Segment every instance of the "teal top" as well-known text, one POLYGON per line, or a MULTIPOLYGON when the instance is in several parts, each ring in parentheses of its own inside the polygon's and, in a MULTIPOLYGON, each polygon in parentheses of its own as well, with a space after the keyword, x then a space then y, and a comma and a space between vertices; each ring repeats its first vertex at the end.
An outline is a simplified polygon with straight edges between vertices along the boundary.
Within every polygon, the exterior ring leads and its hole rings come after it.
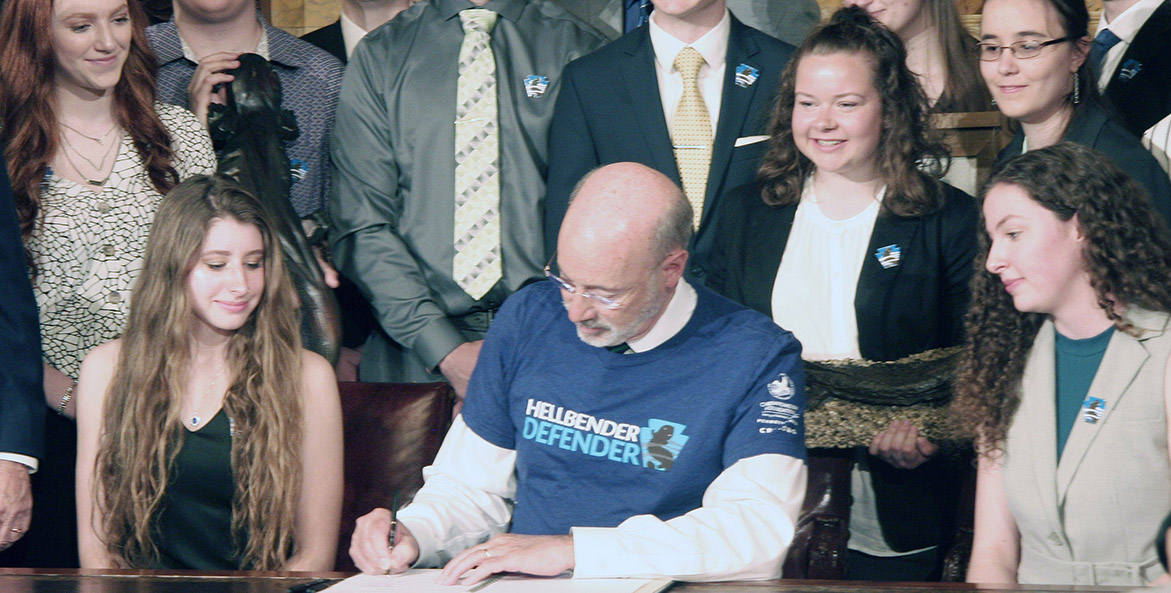
POLYGON ((1070 339, 1056 332, 1056 391, 1057 455, 1059 459, 1075 422, 1081 414, 1087 400, 1088 392, 1114 331, 1113 326, 1096 336, 1083 339, 1070 339))
POLYGON ((231 465, 231 421, 222 409, 205 425, 196 431, 184 430, 179 452, 174 463, 156 523, 157 537, 161 557, 159 565, 151 568, 209 570, 238 570, 245 567, 240 566, 240 552, 245 542, 234 543, 231 531, 232 500, 235 490, 235 480, 231 465))

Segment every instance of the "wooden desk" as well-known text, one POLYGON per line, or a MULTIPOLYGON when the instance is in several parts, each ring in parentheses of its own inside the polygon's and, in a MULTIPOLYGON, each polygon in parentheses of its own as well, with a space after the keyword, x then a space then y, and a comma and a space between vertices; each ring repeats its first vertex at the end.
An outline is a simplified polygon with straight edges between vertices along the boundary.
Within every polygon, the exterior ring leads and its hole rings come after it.
MULTIPOLYGON (((233 573, 173 572, 113 570, 106 571, 67 569, 48 570, 9 568, 0 568, 0 592, 5 593, 284 593, 289 586, 320 578, 338 578, 350 575, 342 573, 271 573, 251 572, 233 573)), ((1017 592, 1051 593, 1082 592, 1118 592, 1126 589, 1114 587, 981 586, 957 583, 912 583, 892 584, 836 581, 782 580, 778 581, 710 583, 698 584, 678 583, 670 589, 670 593, 864 593, 965 592, 977 591, 1006 593, 1017 592)))

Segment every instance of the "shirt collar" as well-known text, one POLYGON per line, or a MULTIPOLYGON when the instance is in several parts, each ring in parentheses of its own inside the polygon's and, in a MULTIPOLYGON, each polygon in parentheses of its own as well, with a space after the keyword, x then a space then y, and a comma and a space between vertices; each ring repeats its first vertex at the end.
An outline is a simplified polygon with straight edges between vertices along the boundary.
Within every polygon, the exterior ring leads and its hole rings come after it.
MULTIPOLYGON (((257 46, 252 52, 268 60, 270 59, 269 54, 269 47, 267 30, 264 30, 259 38, 257 46)), ((192 49, 184 39, 180 36, 180 43, 183 57, 192 62, 198 64, 200 60, 194 53, 192 49)))
POLYGON ((681 278, 675 289, 674 293, 663 312, 649 331, 641 338, 628 341, 628 346, 636 353, 651 350, 661 345, 681 331, 690 320, 696 307, 698 298, 695 289, 685 280, 681 278))
POLYGON ((345 51, 347 58, 351 56, 358 42, 366 35, 367 31, 363 29, 342 13, 339 20, 345 51))
POLYGON ((1157 8, 1162 4, 1163 0, 1141 0, 1127 9, 1112 22, 1106 23, 1104 12, 1099 22, 1097 32, 1100 32, 1108 27, 1119 39, 1128 44, 1132 43, 1138 32, 1157 8))
POLYGON ((480 8, 491 10, 498 13, 501 17, 516 22, 524 9, 527 0, 491 0, 483 6, 479 7, 468 0, 437 0, 436 4, 443 21, 456 17, 460 11, 471 8, 480 8))
POLYGON ((661 28, 653 17, 649 21, 649 33, 656 60, 664 73, 674 72, 674 60, 678 53, 685 47, 689 45, 699 52, 709 67, 717 67, 725 62, 729 37, 731 28, 729 11, 725 9, 724 15, 718 24, 693 43, 687 44, 679 40, 661 28))
MULTIPOLYGON (((270 25, 258 10, 257 17, 263 28, 263 33, 254 52, 270 61, 289 68, 300 68, 307 64, 303 49, 296 47, 300 40, 270 25)), ((169 56, 168 52, 158 51, 159 63, 164 64, 174 60, 183 57, 194 63, 199 63, 190 48, 178 34, 178 30, 173 20, 166 24, 175 27, 175 35, 179 38, 180 44, 177 49, 181 50, 181 55, 169 56)))

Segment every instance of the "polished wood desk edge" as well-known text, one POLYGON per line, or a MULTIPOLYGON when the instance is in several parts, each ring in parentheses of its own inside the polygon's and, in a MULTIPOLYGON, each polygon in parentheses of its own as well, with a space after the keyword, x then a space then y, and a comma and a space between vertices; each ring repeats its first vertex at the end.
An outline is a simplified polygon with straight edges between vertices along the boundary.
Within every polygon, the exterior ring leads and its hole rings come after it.
POLYGON ((355 574, 343 572, 297 571, 215 571, 169 570, 121 569, 39 568, 10 568, 0 567, 0 577, 9 575, 40 577, 52 576, 65 577, 142 577, 165 578, 220 579, 296 579, 347 578, 355 574))
MULTIPOLYGON (((762 593, 766 591, 778 593, 851 593, 864 591, 870 593, 909 593, 931 591, 947 592, 958 591, 980 592, 1055 593, 1105 593, 1127 591, 1132 587, 1117 587, 985 584, 921 582, 885 583, 874 582, 783 579, 763 581, 734 581, 703 583, 678 582, 669 590, 673 593, 701 592, 740 593, 762 593)), ((0 568, 0 583, 9 580, 23 581, 108 579, 115 580, 222 582, 226 581, 283 583, 287 581, 303 581, 321 578, 347 578, 353 573, 331 572, 297 572, 229 571, 221 572, 166 570, 102 569, 56 569, 0 568)))

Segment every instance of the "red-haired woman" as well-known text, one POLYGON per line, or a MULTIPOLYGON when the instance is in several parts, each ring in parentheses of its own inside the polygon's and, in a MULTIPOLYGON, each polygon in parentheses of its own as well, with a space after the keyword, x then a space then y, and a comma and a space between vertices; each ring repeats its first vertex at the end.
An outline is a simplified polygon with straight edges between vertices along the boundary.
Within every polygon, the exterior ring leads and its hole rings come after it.
POLYGON ((120 335, 126 318, 130 292, 139 269, 145 242, 157 204, 165 192, 190 174, 211 172, 216 165, 208 137, 190 112, 155 102, 155 62, 145 38, 145 16, 136 0, 6 0, 0 20, 0 29, 9 32, 0 43, 0 122, 25 245, 35 269, 35 286, 40 307, 46 372, 46 397, 52 407, 60 407, 87 350, 120 335))
MULTIPOLYGON (((0 102, 0 129, 26 251, 34 270, 34 287, 40 311, 46 399, 50 407, 72 416, 72 394, 81 362, 88 350, 121 334, 128 315, 129 297, 141 266, 147 236, 160 198, 183 178, 215 169, 215 158, 207 135, 193 115, 181 108, 155 103, 155 61, 145 38, 146 18, 137 0, 4 0, 0 14, 0 102)), ((67 512, 71 499, 53 502, 54 511, 67 512)), ((71 483, 72 468, 62 467, 62 479, 71 483)), ((72 429, 65 423, 52 431, 68 433, 72 429)), ((39 507, 46 502, 38 491, 34 501, 39 507)), ((73 490, 67 483, 48 490, 73 490)), ((67 525, 41 531, 69 531, 67 525)), ((63 456, 73 447, 62 444, 63 456)), ((55 472, 43 465, 40 474, 55 472)), ((68 465, 68 456, 57 461, 68 465)))

